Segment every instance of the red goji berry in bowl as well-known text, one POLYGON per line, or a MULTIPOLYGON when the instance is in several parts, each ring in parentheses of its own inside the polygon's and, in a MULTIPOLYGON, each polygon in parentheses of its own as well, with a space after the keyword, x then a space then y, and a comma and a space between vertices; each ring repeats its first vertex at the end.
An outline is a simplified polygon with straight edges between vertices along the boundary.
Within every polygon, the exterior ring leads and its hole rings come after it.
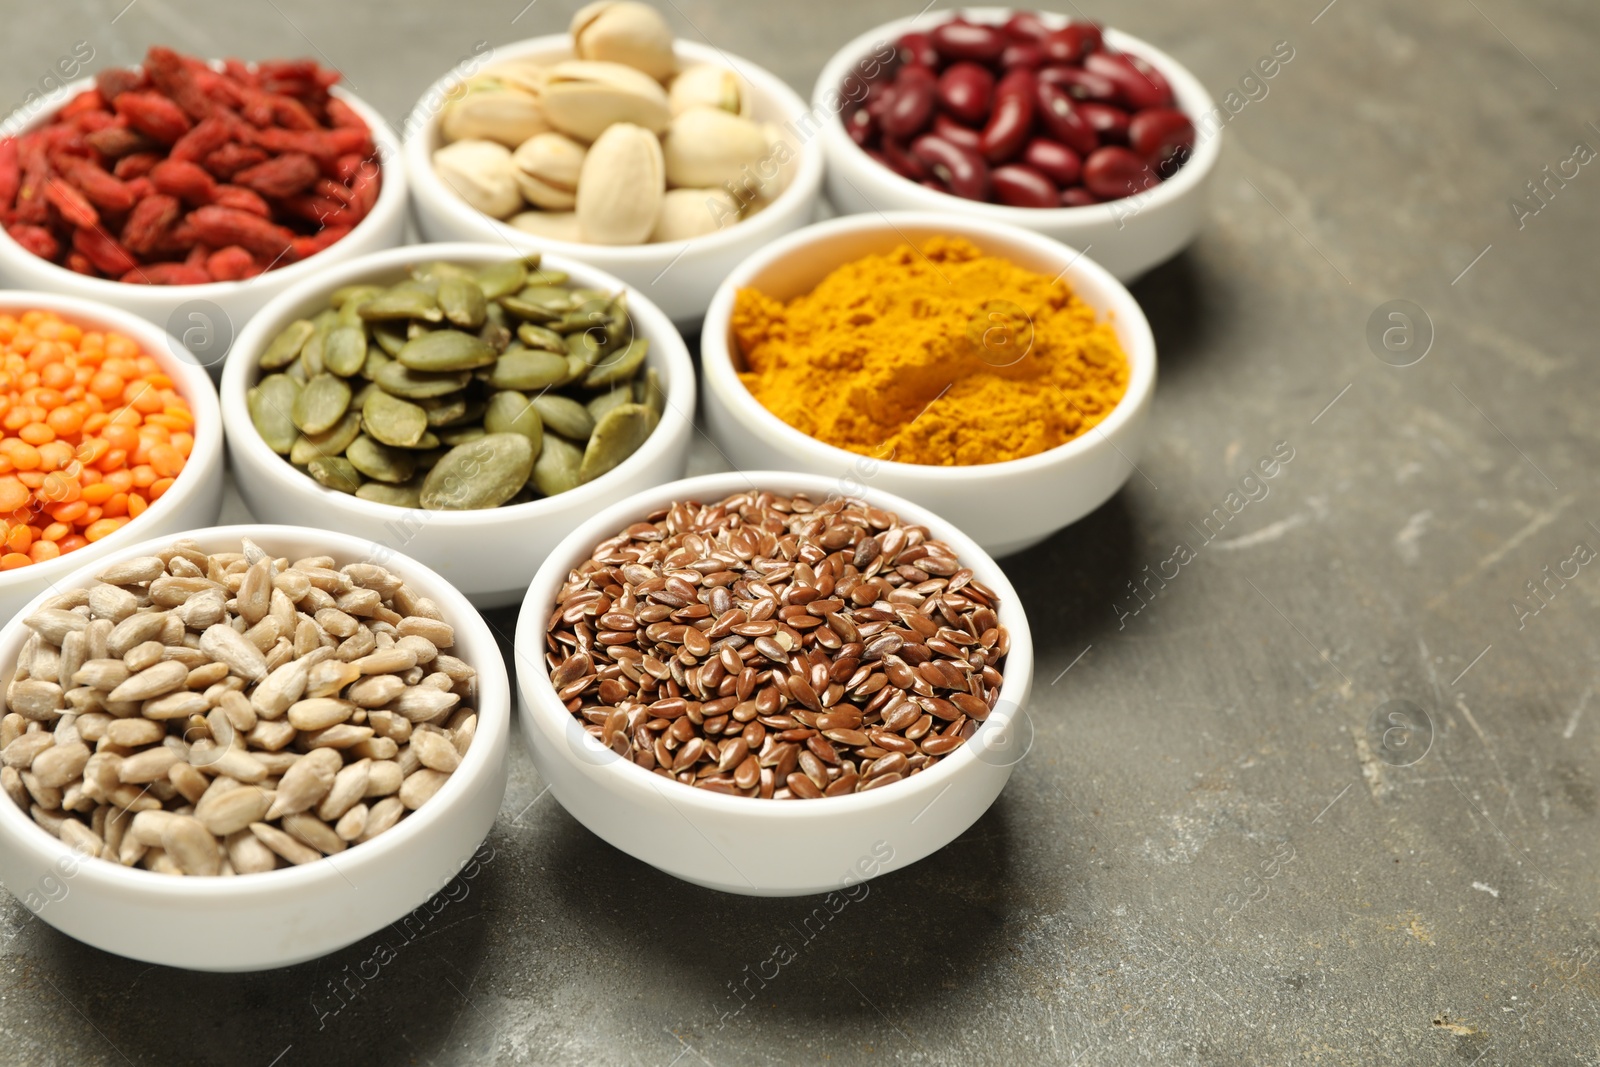
POLYGON ((61 291, 123 308, 164 328, 184 342, 174 350, 217 373, 233 336, 269 299, 301 278, 366 252, 392 247, 402 240, 407 195, 398 142, 378 112, 334 84, 339 76, 310 61, 204 62, 153 46, 142 69, 111 69, 61 88, 37 108, 17 111, 0 128, 0 279, 16 287, 61 291))
MULTIPOLYGON (((1190 244, 1206 219, 1208 186, 1221 151, 1222 129, 1232 115, 1216 107, 1203 85, 1175 59, 1139 38, 1053 13, 989 7, 962 9, 941 17, 905 17, 870 30, 843 46, 823 68, 813 92, 813 111, 824 116, 821 132, 828 160, 827 194, 842 215, 882 211, 934 211, 1030 229, 1088 253, 1120 281, 1130 282, 1190 244)), ((1274 72, 1288 59, 1265 57, 1274 72)))

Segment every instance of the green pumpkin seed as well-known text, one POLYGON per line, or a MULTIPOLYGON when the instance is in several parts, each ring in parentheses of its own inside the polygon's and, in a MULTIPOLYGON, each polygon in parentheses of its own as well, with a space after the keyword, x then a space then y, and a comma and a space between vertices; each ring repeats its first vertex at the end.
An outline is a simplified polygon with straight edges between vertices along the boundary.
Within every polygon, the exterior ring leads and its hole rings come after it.
POLYGON ((572 441, 581 443, 587 441, 594 430, 596 419, 584 405, 568 397, 551 394, 544 394, 531 399, 531 405, 538 413, 544 426, 551 431, 572 441))
POLYGON ((520 319, 540 323, 553 322, 560 318, 561 312, 525 300, 519 295, 514 294, 501 297, 497 300, 503 309, 520 319))
POLYGON ((320 457, 311 461, 307 468, 311 477, 324 486, 341 492, 354 494, 361 485, 362 481, 356 467, 348 460, 342 457, 320 457))
POLYGON ((526 283, 527 268, 522 261, 510 260, 503 262, 491 264, 478 270, 475 279, 485 297, 491 301, 520 291, 526 283))
POLYGON ((607 326, 607 333, 612 348, 632 338, 632 321, 627 310, 627 295, 625 290, 617 293, 612 300, 610 310, 610 320, 607 326))
POLYGON ((602 326, 592 326, 584 330, 566 335, 564 349, 566 353, 581 357, 587 366, 592 366, 600 362, 609 350, 610 340, 602 326))
POLYGON ((649 367, 642 378, 636 378, 633 383, 636 400, 649 406, 656 414, 658 419, 665 414, 667 403, 667 396, 659 375, 654 367, 649 367))
POLYGON ((406 482, 414 475, 415 462, 411 454, 403 450, 388 447, 365 435, 359 435, 346 450, 346 457, 362 474, 379 481, 395 484, 406 482))
POLYGON ((514 336, 509 319, 503 307, 497 303, 486 304, 485 320, 478 333, 478 337, 497 352, 503 352, 511 342, 514 336))
POLYGON ((366 363, 368 345, 365 330, 359 325, 345 325, 333 329, 328 335, 323 347, 323 361, 327 370, 331 373, 345 377, 354 376, 366 363))
POLYGON ((357 410, 351 409, 333 427, 319 434, 302 434, 295 442, 290 452, 290 461, 299 466, 306 466, 314 459, 341 456, 361 430, 361 417, 357 410))
POLYGON ((298 319, 278 333, 265 349, 258 361, 260 369, 270 371, 282 369, 297 359, 303 346, 316 331, 315 325, 308 319, 298 319))
POLYGON ((382 367, 393 361, 378 345, 373 344, 368 346, 364 362, 359 372, 360 376, 369 381, 374 381, 382 367))
POLYGON ((446 319, 455 326, 467 329, 476 329, 484 324, 487 314, 487 301, 482 291, 468 275, 441 278, 439 288, 438 301, 446 319))
POLYGON ((247 404, 252 422, 265 443, 276 453, 286 455, 290 452, 299 432, 292 415, 297 397, 301 390, 300 385, 285 374, 274 374, 262 379, 247 395, 247 404))
POLYGON ((309 378, 302 361, 298 359, 281 372, 288 376, 299 385, 303 386, 309 378))
POLYGON ((362 484, 354 493, 358 498, 392 506, 415 509, 420 507, 420 483, 408 482, 401 485, 392 485, 371 480, 362 484))
POLYGON ((534 450, 528 438, 518 433, 492 433, 480 439, 454 448, 439 460, 424 480, 420 496, 422 508, 430 510, 472 510, 497 507, 511 499, 527 482, 534 464, 534 450))
POLYGON ((428 426, 432 428, 447 426, 466 415, 468 408, 468 401, 465 393, 457 393, 445 397, 421 399, 417 403, 425 412, 428 426))
POLYGON ((487 430, 481 425, 473 425, 441 430, 436 437, 436 441, 450 447, 458 446, 479 439, 487 434, 487 430))
POLYGON ((373 339, 381 350, 390 357, 397 355, 407 342, 405 327, 389 323, 375 323, 370 328, 373 339))
POLYGON ((417 472, 412 481, 420 490, 421 482, 427 471, 431 470, 444 455, 448 453, 450 446, 441 445, 425 451, 412 451, 417 472))
POLYGON ((528 348, 563 353, 567 351, 565 339, 561 334, 531 322, 523 322, 516 330, 516 338, 528 348))
POLYGON ((338 325, 337 312, 329 309, 320 313, 312 320, 316 331, 301 348, 299 360, 305 371, 308 380, 325 371, 323 353, 328 333, 338 325))
POLYGON ((473 275, 470 269, 445 261, 430 261, 411 268, 411 275, 413 280, 426 286, 434 287, 432 291, 437 292, 446 280, 466 278, 470 279, 473 275))
POLYGON ((361 317, 368 322, 421 319, 430 322, 441 322, 444 316, 435 297, 419 284, 403 282, 373 297, 363 304, 360 310, 361 317))
POLYGON ((531 478, 532 484, 545 496, 555 496, 572 489, 581 484, 579 473, 584 453, 576 446, 553 434, 545 434, 539 456, 534 465, 531 478))
POLYGON ((492 347, 473 335, 449 329, 440 329, 408 342, 396 357, 401 364, 412 370, 434 372, 468 370, 493 364, 499 356, 492 347))
POLYGON ((362 428, 368 434, 382 444, 406 448, 416 447, 427 429, 427 414, 421 407, 390 395, 380 389, 375 389, 366 398, 361 411, 362 428))
POLYGON ((439 448, 442 443, 441 438, 432 431, 426 431, 418 440, 416 444, 412 447, 416 450, 429 450, 439 448))
POLYGON ((489 383, 496 388, 522 391, 543 389, 564 381, 568 374, 568 362, 564 357, 548 352, 516 348, 507 351, 498 358, 489 376, 489 383))
POLYGON ((633 386, 628 384, 622 384, 594 398, 585 405, 592 420, 598 421, 612 408, 624 403, 637 402, 633 386))
POLYGON ((329 297, 329 304, 342 312, 348 308, 357 307, 362 303, 379 295, 384 291, 382 287, 370 284, 353 284, 337 288, 329 297))
POLYGON ((502 391, 490 396, 483 419, 483 428, 490 433, 519 433, 528 438, 535 453, 541 448, 543 433, 543 424, 540 414, 533 406, 525 394, 514 391, 502 391))
POLYGON ((375 379, 376 384, 393 395, 409 399, 414 399, 443 396, 458 391, 466 386, 471 379, 471 372, 435 373, 413 370, 398 362, 393 362, 380 368, 375 379))
POLYGON ((536 265, 530 267, 527 274, 525 285, 531 287, 565 287, 570 279, 570 275, 564 271, 548 269, 539 269, 536 265))
POLYGON ((584 386, 593 389, 601 388, 632 380, 647 356, 648 340, 636 337, 625 347, 607 356, 593 367, 584 380, 584 386))
POLYGON ((587 483, 612 470, 636 452, 656 427, 656 414, 644 405, 629 403, 614 407, 597 423, 585 449, 579 472, 580 482, 587 483))
POLYGON ((297 396, 291 413, 297 428, 306 433, 321 433, 333 427, 344 415, 350 404, 352 393, 349 384, 336 375, 324 373, 311 378, 297 396))

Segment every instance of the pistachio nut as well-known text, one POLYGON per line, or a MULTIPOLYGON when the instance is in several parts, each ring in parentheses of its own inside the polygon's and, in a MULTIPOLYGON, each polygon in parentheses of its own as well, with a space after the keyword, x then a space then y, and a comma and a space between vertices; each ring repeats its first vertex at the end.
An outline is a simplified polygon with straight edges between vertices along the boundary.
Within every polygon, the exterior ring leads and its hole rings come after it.
POLYGON ((492 66, 483 72, 480 78, 495 80, 507 87, 520 88, 539 98, 549 78, 549 64, 533 57, 521 57, 507 60, 492 66))
POLYGON ((574 207, 576 189, 586 150, 581 144, 560 133, 548 132, 535 135, 520 145, 512 155, 517 169, 516 180, 524 198, 536 207, 556 211, 570 211, 574 207))
POLYGON ((672 118, 665 90, 652 78, 631 67, 611 62, 572 60, 553 65, 542 99, 544 115, 552 128, 583 141, 594 141, 609 127, 617 123, 631 123, 656 134, 666 130, 672 118))
POLYGON ((576 243, 582 242, 577 213, 571 212, 523 211, 507 220, 510 225, 521 231, 545 238, 576 243))
POLYGON ((534 135, 549 129, 537 97, 522 87, 508 84, 496 79, 486 79, 472 83, 464 94, 447 105, 441 115, 441 133, 447 141, 474 140, 490 140, 513 148, 534 135))
POLYGON ((433 166, 440 179, 471 206, 494 218, 504 219, 523 207, 523 199, 518 187, 510 150, 502 144, 489 140, 471 139, 458 141, 435 151, 433 155, 433 166))
POLYGON ((576 213, 582 239, 592 244, 625 245, 644 243, 653 231, 665 191, 662 147, 656 136, 647 129, 628 123, 619 123, 608 128, 590 147, 580 173, 576 199, 576 213))
POLYGON ((621 63, 641 71, 658 80, 664 80, 676 67, 672 32, 658 12, 648 5, 630 0, 597 0, 576 12, 569 27, 578 58, 621 63))
POLYGON ((732 226, 740 218, 738 205, 725 190, 705 188, 696 189, 681 188, 668 191, 664 196, 655 228, 650 237, 651 242, 686 240, 732 226))
POLYGON ((768 141, 760 126, 721 109, 701 106, 691 108, 674 118, 662 143, 667 180, 672 186, 694 188, 719 186, 726 182, 744 183, 754 179, 767 151, 768 141))
POLYGON ((677 75, 669 85, 669 106, 675 116, 697 106, 711 107, 748 118, 751 102, 751 94, 743 79, 733 70, 713 63, 701 63, 689 67, 677 75))

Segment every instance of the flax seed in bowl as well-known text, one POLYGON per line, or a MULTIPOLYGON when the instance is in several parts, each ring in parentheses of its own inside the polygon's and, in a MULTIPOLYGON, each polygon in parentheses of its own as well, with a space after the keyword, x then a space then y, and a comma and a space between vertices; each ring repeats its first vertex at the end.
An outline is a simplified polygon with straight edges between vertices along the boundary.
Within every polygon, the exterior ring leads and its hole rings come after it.
POLYGON ((836 890, 925 857, 958 836, 992 804, 1022 754, 1032 665, 1031 636, 1018 597, 998 565, 951 523, 906 500, 872 489, 845 493, 832 479, 795 473, 749 472, 691 478, 638 494, 596 515, 560 544, 536 576, 524 602, 516 639, 521 719, 539 772, 568 811, 609 843, 678 878, 723 891, 766 897, 836 890))
POLYGON ((489 829, 505 790, 509 695, 503 662, 487 626, 461 594, 430 569, 347 535, 277 526, 233 526, 143 542, 77 570, 0 630, 6 713, 0 721, 0 879, 26 906, 62 932, 105 950, 153 963, 213 971, 257 970, 302 962, 352 943, 419 906, 460 870, 489 829))

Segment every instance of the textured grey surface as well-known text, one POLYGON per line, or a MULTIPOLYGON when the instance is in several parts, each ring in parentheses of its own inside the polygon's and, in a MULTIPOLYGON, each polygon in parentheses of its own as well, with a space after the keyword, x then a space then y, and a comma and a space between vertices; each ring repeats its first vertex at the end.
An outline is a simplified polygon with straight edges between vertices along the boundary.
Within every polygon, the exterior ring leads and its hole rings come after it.
MULTIPOLYGON (((67 940, 8 898, 0 908, 0 1063, 400 1064, 1159 1063, 1583 1064, 1600 1057, 1597 813, 1600 809, 1595 567, 1517 612, 1512 602, 1584 543, 1599 549, 1593 244, 1600 233, 1600 175, 1587 165, 1521 226, 1507 201, 1581 142, 1600 147, 1600 16, 1583 0, 1444 0, 1403 6, 1352 0, 1202 5, 1136 0, 1086 9, 1175 53, 1220 97, 1282 39, 1295 57, 1229 124, 1211 223, 1192 249, 1135 286, 1158 336, 1162 371, 1142 477, 1084 522, 1005 564, 1025 596, 1039 646, 1034 747, 993 809, 947 850, 887 876, 825 924, 803 925, 817 900, 749 900, 688 887, 608 848, 545 797, 521 746, 490 862, 375 978, 333 993, 394 931, 317 962, 267 974, 212 977, 135 964, 67 940), (1400 297, 1426 308, 1437 336, 1425 360, 1401 370, 1377 360, 1364 337, 1373 310, 1400 297), (1389 766, 1372 713, 1390 699, 1412 700, 1431 720, 1431 748, 1412 766, 1389 766), (1295 457, 1208 545, 1193 530, 1279 440, 1295 457), (1184 541, 1197 555, 1140 609, 1127 590, 1184 541), (747 1002, 733 993, 782 943, 798 955, 747 1002)), ((0 50, 0 106, 7 110, 79 39, 94 44, 95 64, 135 61, 152 41, 203 54, 318 54, 391 119, 480 38, 496 43, 562 29, 573 4, 547 0, 415 5, 295 0, 228 6, 164 0, 9 5, 0 50)), ((837 44, 917 5, 881 0, 765 4, 668 1, 675 25, 770 67, 804 92, 837 44)))

